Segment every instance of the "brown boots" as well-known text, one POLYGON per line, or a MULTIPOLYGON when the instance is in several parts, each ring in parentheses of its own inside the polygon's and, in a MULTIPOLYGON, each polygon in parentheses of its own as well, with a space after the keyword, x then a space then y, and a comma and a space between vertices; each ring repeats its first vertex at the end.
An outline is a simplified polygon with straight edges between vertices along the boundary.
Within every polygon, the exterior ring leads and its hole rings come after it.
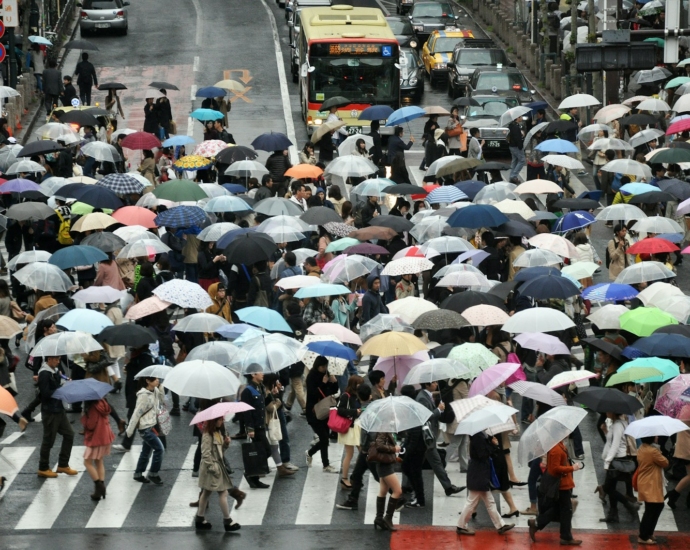
POLYGON ((236 504, 235 509, 239 509, 243 502, 246 497, 246 493, 241 491, 238 487, 234 487, 230 490, 229 494, 234 500, 235 498, 236 504))

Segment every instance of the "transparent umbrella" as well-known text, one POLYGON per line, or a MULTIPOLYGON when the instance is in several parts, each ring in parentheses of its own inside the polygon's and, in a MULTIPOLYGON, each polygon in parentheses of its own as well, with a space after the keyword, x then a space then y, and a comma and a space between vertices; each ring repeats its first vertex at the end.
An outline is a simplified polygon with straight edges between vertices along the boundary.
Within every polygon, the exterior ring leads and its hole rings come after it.
POLYGON ((443 231, 447 226, 447 222, 448 218, 444 216, 430 215, 419 222, 410 230, 410 234, 420 243, 425 243, 433 239, 437 239, 443 235, 443 231))
POLYGON ((329 174, 339 176, 344 179, 354 177, 365 177, 374 174, 378 172, 378 167, 369 160, 359 156, 348 155, 338 157, 329 163, 324 173, 325 175, 329 174))
POLYGON ((567 329, 575 326, 572 320, 565 314, 557 310, 546 307, 534 308, 521 311, 513 315, 508 322, 503 325, 502 330, 512 333, 522 333, 529 332, 534 333, 558 331, 567 329))
POLYGON ((518 446, 518 463, 525 465, 535 458, 541 457, 572 433, 587 414, 586 410, 579 407, 569 406, 559 406, 548 411, 536 419, 523 433, 518 446))
POLYGON ((88 353, 103 349, 101 345, 87 332, 60 332, 45 337, 38 342, 31 351, 31 356, 36 357, 47 357, 88 353))
POLYGON ((171 391, 183 396, 207 399, 215 399, 227 396, 235 396, 240 386, 240 381, 237 376, 227 368, 213 361, 194 360, 181 363, 174 367, 167 375, 165 381, 165 387, 171 391))
POLYGON ((197 238, 202 241, 207 242, 216 242, 226 233, 233 230, 240 229, 240 227, 233 223, 223 222, 210 225, 201 231, 197 238))
POLYGON ((633 231, 658 234, 671 233, 684 233, 685 230, 675 221, 669 218, 658 216, 653 216, 638 220, 632 227, 633 231))
POLYGON ((377 262, 363 256, 355 255, 348 256, 343 254, 335 258, 339 261, 329 262, 323 271, 332 283, 346 283, 359 277, 366 276, 375 268, 381 266, 377 262))
POLYGON ((189 315, 178 321, 175 327, 175 332, 189 332, 212 333, 223 326, 229 324, 225 319, 217 315, 208 313, 198 313, 189 315))
POLYGON ((7 267, 11 270, 15 270, 17 265, 21 265, 30 264, 36 262, 46 262, 50 259, 51 253, 40 250, 30 250, 21 253, 13 258, 7 263, 7 267))
POLYGON ((36 162, 27 159, 23 159, 14 162, 4 173, 8 175, 13 175, 23 173, 41 173, 46 171, 44 166, 36 162))
POLYGON ((441 254, 464 252, 475 249, 467 240, 460 237, 448 236, 441 236, 427 240, 420 248, 421 252, 426 253, 429 249, 434 250, 441 254))
POLYGON ((516 185, 508 182, 496 182, 498 183, 488 185, 479 191, 473 200, 473 203, 478 204, 494 204, 507 199, 516 200, 521 200, 518 194, 514 193, 516 185))
POLYGON ((373 336, 380 334, 384 331, 389 331, 406 332, 410 334, 414 333, 414 328, 400 317, 393 314, 379 314, 360 327, 360 338, 364 343, 373 336))
POLYGON ((481 274, 481 271, 475 266, 471 264, 464 264, 461 263, 457 264, 453 264, 447 265, 442 268, 432 276, 439 279, 449 274, 459 272, 468 272, 477 273, 481 274))
POLYGON ((438 287, 481 287, 488 284, 488 279, 481 273, 476 273, 468 271, 458 271, 450 273, 443 276, 437 284, 438 287))
POLYGON ((140 239, 126 245, 117 256, 118 259, 148 257, 168 252, 171 250, 170 248, 158 239, 140 239))
POLYGON ((255 372, 277 372, 289 366, 302 360, 307 351, 306 347, 296 340, 277 334, 272 334, 250 339, 244 343, 229 367, 243 374, 255 372))
POLYGON ((424 425, 431 415, 431 411, 421 404, 405 396, 391 396, 375 401, 366 408, 359 418, 361 429, 371 433, 381 432, 388 433, 399 433, 406 430, 424 425))
POLYGON ((20 283, 32 289, 36 289, 48 292, 65 292, 74 285, 64 272, 58 267, 54 265, 46 263, 32 263, 24 267, 15 273, 14 276, 20 283))
POLYGON ((186 360, 203 360, 215 362, 226 367, 232 363, 236 355, 239 351, 238 347, 228 342, 220 341, 211 341, 196 347, 188 354, 186 360))
POLYGON ((519 380, 508 385, 511 389, 525 398, 529 398, 546 404, 555 407, 565 405, 567 404, 564 398, 557 392, 539 383, 519 380))
POLYGON ((96 160, 102 162, 109 162, 114 163, 120 161, 121 159, 119 152, 114 146, 106 143, 96 141, 88 143, 82 147, 82 152, 85 156, 94 158, 96 160))
POLYGON ((405 378, 403 385, 429 383, 440 380, 461 379, 469 377, 470 369, 459 361, 450 359, 438 358, 423 362, 413 367, 405 378))
POLYGON ((285 215, 279 215, 270 218, 264 221, 258 226, 257 231, 267 234, 277 243, 281 243, 297 241, 304 239, 304 232, 312 231, 313 228, 298 218, 285 215))
POLYGON ((134 377, 136 379, 147 377, 154 378, 165 379, 169 373, 174 369, 172 367, 165 365, 150 365, 152 366, 146 367, 137 373, 134 377))
POLYGON ((668 279, 677 275, 660 262, 652 261, 644 261, 630 266, 622 270, 614 281, 615 283, 632 285, 647 282, 668 279))
POLYGON ((596 216, 596 220, 607 221, 621 221, 642 220, 648 217, 640 208, 635 205, 621 203, 621 204, 610 205, 601 210, 596 216))
POLYGON ((17 157, 16 155, 22 150, 23 146, 18 144, 13 145, 9 145, 0 149, 0 170, 5 171, 16 161, 17 157))
POLYGON ((522 267, 524 268, 542 266, 554 266, 563 263, 563 259, 558 255, 550 250, 542 249, 532 249, 524 252, 517 257, 513 264, 516 267, 522 267))
POLYGON ((42 181, 40 185, 42 192, 47 196, 53 196, 57 193, 60 188, 71 183, 66 178, 60 177, 51 177, 42 181))
POLYGON ((465 343, 453 348, 448 355, 448 359, 460 361, 470 369, 470 377, 475 378, 483 371, 499 362, 499 358, 484 346, 478 343, 465 343))
POLYGON ((459 422, 455 434, 460 435, 464 434, 473 435, 481 431, 506 423, 518 410, 503 404, 497 403, 497 404, 485 407, 475 411, 459 422))
POLYGON ((46 139, 57 141, 61 141, 68 145, 80 142, 81 140, 79 135, 69 124, 61 123, 46 123, 34 131, 34 136, 41 140, 46 139))

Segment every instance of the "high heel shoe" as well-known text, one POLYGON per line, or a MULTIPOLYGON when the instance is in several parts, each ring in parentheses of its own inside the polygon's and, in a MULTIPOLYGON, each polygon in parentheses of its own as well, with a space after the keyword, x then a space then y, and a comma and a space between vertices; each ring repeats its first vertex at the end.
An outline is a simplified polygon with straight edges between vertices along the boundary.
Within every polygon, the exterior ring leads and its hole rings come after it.
POLYGON ((515 510, 514 512, 506 514, 504 514, 501 516, 502 518, 507 519, 513 517, 519 517, 520 513, 519 510, 515 510))
POLYGON ((340 485, 342 490, 350 490, 352 489, 352 485, 347 482, 349 481, 345 479, 341 479, 340 481, 340 485))

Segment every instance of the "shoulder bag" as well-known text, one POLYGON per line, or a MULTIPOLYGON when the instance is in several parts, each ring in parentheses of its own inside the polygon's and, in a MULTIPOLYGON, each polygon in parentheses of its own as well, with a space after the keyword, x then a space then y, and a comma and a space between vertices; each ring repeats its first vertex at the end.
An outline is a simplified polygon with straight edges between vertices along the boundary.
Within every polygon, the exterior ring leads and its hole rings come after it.
POLYGON ((368 450, 366 459, 368 463, 369 462, 385 464, 392 464, 396 462, 396 455, 389 453, 383 453, 379 452, 376 445, 376 441, 375 440, 371 442, 368 450))
POLYGON ((271 444, 275 444, 279 442, 283 439, 282 430, 277 412, 275 409, 272 416, 269 421, 267 425, 267 437, 271 444))
POLYGON ((329 418, 331 408, 336 406, 337 402, 335 396, 332 395, 326 396, 320 388, 319 390, 319 394, 320 392, 323 398, 314 406, 313 410, 315 415, 318 420, 324 420, 329 418))
MULTIPOLYGON (((342 434, 346 434, 352 425, 353 420, 349 418, 341 416, 338 412, 337 408, 332 408, 329 410, 328 425, 329 429, 337 433, 342 434)), ((348 398, 349 402, 350 395, 346 393, 345 394, 348 398)))

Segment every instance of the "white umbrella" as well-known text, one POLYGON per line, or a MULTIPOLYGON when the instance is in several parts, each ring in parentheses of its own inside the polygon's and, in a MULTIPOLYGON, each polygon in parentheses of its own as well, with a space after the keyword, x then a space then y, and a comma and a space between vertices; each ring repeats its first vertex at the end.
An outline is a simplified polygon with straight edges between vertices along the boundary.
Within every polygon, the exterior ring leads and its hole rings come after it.
POLYGON ((433 413, 423 405, 406 396, 390 396, 383 399, 379 399, 368 405, 359 418, 360 425, 363 430, 372 433, 376 432, 397 433, 424 425, 433 413))
POLYGON ((23 159, 16 162, 11 165, 5 172, 5 174, 10 175, 14 175, 22 173, 30 173, 45 172, 46 170, 44 166, 36 162, 27 159, 23 159))
POLYGON ((133 258, 147 258, 154 255, 169 252, 171 249, 158 239, 140 239, 126 245, 117 256, 118 259, 133 258))
POLYGON ((443 232, 447 225, 447 217, 436 215, 429 215, 415 225, 409 232, 418 242, 423 243, 443 236, 443 232))
POLYGON ((205 399, 215 399, 228 396, 235 396, 240 386, 240 381, 236 375, 227 368, 213 361, 194 360, 181 363, 174 367, 167 375, 165 381, 165 387, 171 391, 183 396, 205 399))
POLYGON ((648 437, 661 436, 671 436, 682 431, 690 429, 683 421, 671 417, 658 415, 659 416, 650 416, 633 422, 628 425, 624 432, 627 435, 637 439, 648 437))
POLYGON ((494 205, 498 210, 506 214, 517 214, 526 220, 528 220, 534 216, 534 211, 529 208, 526 203, 522 202, 522 201, 506 199, 494 205))
POLYGON ((601 210, 596 216, 596 220, 607 221, 621 221, 640 220, 646 218, 647 216, 640 208, 635 205, 622 203, 608 206, 601 210))
POLYGON ((450 236, 440 236, 427 241, 419 248, 428 258, 429 256, 425 253, 430 249, 436 251, 440 254, 446 254, 450 253, 463 252, 475 249, 467 240, 460 237, 450 236))
POLYGON ((536 249, 532 249, 524 252, 517 257, 513 264, 516 267, 556 266, 563 263, 563 259, 552 251, 548 250, 536 249))
POLYGON ((109 286, 92 286, 75 293, 72 298, 85 304, 94 303, 98 303, 109 304, 121 299, 127 291, 119 290, 109 286))
POLYGON ((620 316, 628 312, 628 308, 622 305, 608 304, 591 313, 587 318, 601 330, 620 330, 620 316))
POLYGON ((7 98, 16 97, 20 96, 20 93, 16 90, 15 89, 8 86, 0 86, 0 98, 7 98))
POLYGON ((20 283, 31 289, 36 289, 48 292, 65 292, 74 285, 64 272, 57 266, 47 263, 32 263, 24 267, 15 273, 14 276, 20 283))
POLYGON ((637 296, 646 306, 654 306, 658 307, 657 303, 665 298, 671 298, 684 296, 683 291, 676 286, 663 282, 655 282, 640 292, 637 296))
POLYGON ((277 372, 303 359, 308 349, 298 341, 279 334, 271 334, 250 339, 243 344, 230 367, 243 374, 248 374, 254 372, 277 372))
POLYGON ((548 180, 542 179, 532 180, 526 181, 517 186, 514 192, 517 194, 548 194, 550 193, 557 194, 562 192, 562 188, 557 184, 548 180))
POLYGON ((360 326, 360 338, 365 343, 368 339, 385 331, 396 331, 401 332, 414 333, 414 328, 399 316, 394 314, 378 314, 372 319, 360 326))
POLYGON ((503 325, 502 330, 511 333, 538 332, 553 332, 567 329, 575 326, 572 320, 565 314, 555 309, 544 307, 538 307, 521 311, 516 313, 503 325))
POLYGON ((526 135, 523 141, 523 149, 527 149, 529 144, 532 139, 534 135, 543 130, 550 122, 546 121, 547 122, 542 122, 532 127, 526 135))
POLYGON ((620 150, 629 152, 634 151, 634 147, 626 141, 611 137, 609 138, 602 138, 598 139, 591 144, 588 148, 588 150, 593 151, 605 151, 609 149, 616 150, 620 150))
POLYGON ((40 185, 42 191, 45 195, 50 197, 56 195, 60 188, 71 183, 66 178, 58 177, 51 177, 42 181, 40 185))
POLYGON ((525 465, 535 459, 544 455, 572 433, 587 414, 586 410, 579 407, 569 406, 559 406, 548 411, 535 420, 524 432, 518 445, 518 463, 525 465))
POLYGON ((433 162, 427 168, 426 175, 436 175, 437 171, 442 168, 446 165, 462 157, 455 155, 448 155, 440 158, 433 162))
POLYGON ((447 265, 443 267, 432 276, 439 279, 448 274, 456 272, 464 272, 483 273, 477 267, 471 264, 458 263, 458 264, 452 263, 454 264, 447 265))
POLYGON ((657 300, 654 306, 671 315, 681 323, 686 325, 690 316, 690 296, 681 295, 683 296, 670 296, 657 300))
POLYGON ((197 237, 200 241, 209 242, 216 242, 227 232, 239 229, 241 228, 237 225, 229 222, 222 222, 213 224, 203 229, 197 237))
POLYGON ((410 296, 402 299, 391 302, 388 306, 390 313, 397 316, 407 322, 411 324, 421 315, 430 311, 438 310, 438 306, 422 298, 414 297, 410 296))
POLYGON ((531 108, 524 106, 518 106, 509 109, 502 114, 500 118, 499 124, 502 126, 506 126, 515 120, 531 112, 531 108))
POLYGON ((355 150, 355 146, 356 142, 360 139, 364 140, 368 151, 374 144, 373 139, 370 135, 366 134, 356 134, 346 138, 338 147, 339 157, 349 155, 355 150))
POLYGON ((599 264, 587 261, 578 262, 563 267, 561 271, 564 275, 567 275, 577 280, 592 277, 596 270, 599 269, 599 264))
POLYGON ((430 270, 434 267, 433 263, 425 258, 411 257, 407 257, 391 261, 386 265, 380 275, 397 276, 407 274, 418 274, 424 271, 430 270))
POLYGON ((220 196, 230 196, 231 194, 229 191, 220 185, 215 183, 198 183, 199 187, 202 188, 209 198, 214 198, 220 196))
POLYGON ((442 358, 427 360, 415 366, 409 371, 402 385, 418 385, 424 383, 429 383, 440 380, 459 379, 469 378, 470 369, 458 361, 442 358))
POLYGON ((170 302, 184 308, 205 309, 213 304, 209 295, 200 285, 181 279, 174 279, 164 283, 153 290, 154 294, 163 301, 170 302))
POLYGON ((518 343, 524 348, 544 353, 550 355, 569 355, 570 352, 567 346, 557 337, 542 333, 529 333, 525 332, 515 336, 514 341, 518 343))
POLYGON ((451 402, 451 407, 455 415, 456 422, 459 422, 477 410, 488 407, 496 404, 496 401, 488 398, 482 395, 477 395, 477 396, 460 399, 455 400, 451 402))
POLYGON ((652 112, 670 111, 671 107, 664 101, 660 99, 653 98, 649 98, 642 101, 638 104, 637 109, 640 111, 654 111, 652 112))
POLYGON ((145 378, 143 377, 165 379, 169 373, 174 369, 172 367, 165 365, 153 365, 146 367, 134 376, 135 379, 145 378))
POLYGON ((633 225, 632 229, 640 233, 652 233, 656 234, 671 233, 684 233, 685 230, 676 221, 669 218, 657 215, 641 219, 633 225))
MULTIPOLYGON (((589 94, 577 93, 566 98, 559 104, 558 109, 562 110, 574 108, 580 108, 601 105, 601 101, 595 97, 589 94)), ((586 29, 586 27, 581 27, 586 29)))
MULTIPOLYGON (((331 283, 346 283, 362 276, 366 276, 375 269, 380 267, 379 263, 371 259, 361 255, 349 255, 343 254, 337 257, 324 268, 324 273, 329 279, 331 283)), ((317 279, 318 283, 322 281, 317 279)))
POLYGON ((584 165, 576 159, 562 154, 551 154, 543 156, 542 160, 547 163, 554 166, 560 166, 567 169, 572 170, 580 170, 584 169, 584 165))
MULTIPOLYGON (((148 236, 150 235, 154 238, 158 238, 152 233, 150 233, 147 228, 139 225, 133 225, 131 226, 125 226, 117 229, 113 231, 113 235, 114 234, 122 239, 126 242, 132 242, 136 237, 143 238, 140 236, 144 234, 144 238, 153 238, 148 236)), ((152 195, 152 193, 146 195, 144 196, 152 195)))
POLYGON ((532 399, 544 403, 553 407, 563 406, 567 404, 564 398, 556 392, 540 383, 519 380, 508 385, 512 390, 526 398, 532 399))
POLYGON ((578 139, 583 139, 583 135, 584 136, 591 133, 597 133, 600 131, 607 131, 611 136, 614 132, 614 129, 612 127, 605 124, 594 123, 584 127, 580 129, 577 135, 578 139))
MULTIPOLYGON (((623 101, 622 104, 626 106, 633 107, 634 107, 635 104, 650 98, 649 97, 651 96, 640 95, 636 95, 623 101)), ((654 71, 654 69, 653 69, 649 71, 650 73, 654 71)), ((639 70, 638 75, 640 72, 644 72, 639 70)))
POLYGON ((647 165, 630 159, 616 159, 607 163, 601 167, 601 170, 618 173, 634 175, 647 180, 651 180, 652 178, 651 168, 647 165))
POLYGON ((312 227, 296 217, 284 215, 278 215, 265 220, 258 226, 257 231, 267 234, 277 243, 281 243, 297 241, 304 239, 304 232, 312 231, 312 227))
POLYGON ((29 264, 37 262, 48 262, 52 254, 46 251, 38 250, 29 250, 19 254, 10 260, 7 264, 8 269, 13 270, 19 265, 29 264))
POLYGON ((637 147, 643 144, 654 140, 658 140, 660 137, 665 135, 664 131, 657 129, 653 128, 649 128, 641 131, 637 133, 629 139, 629 144, 633 147, 637 147))
POLYGON ((548 250, 563 257, 572 258, 577 257, 577 250, 571 242, 565 238, 558 235, 546 233, 542 233, 528 239, 529 244, 542 250, 548 250))
POLYGON ((268 169, 260 163, 252 160, 241 160, 233 163, 225 170, 224 174, 227 175, 242 177, 260 177, 268 173, 268 169))
POLYGON ((602 124, 606 124, 624 116, 631 111, 631 107, 621 104, 610 104, 598 110, 593 117, 593 119, 602 124))
POLYGON ((677 275, 660 262, 652 261, 644 261, 628 267, 622 270, 614 282, 618 284, 627 284, 631 285, 641 283, 669 279, 677 275))
POLYGON ((70 125, 62 123, 46 123, 34 131, 34 136, 41 140, 49 139, 56 141, 61 141, 68 145, 77 143, 81 140, 79 135, 70 125))
POLYGON ((677 113, 682 113, 690 111, 690 95, 682 95, 676 102, 673 107, 673 111, 677 113))
POLYGON ((216 330, 225 325, 229 324, 228 321, 216 314, 204 313, 196 313, 187 316, 177 322, 175 329, 176 332, 188 332, 211 333, 216 332, 216 330))
POLYGON ((344 179, 355 177, 365 177, 374 174, 378 172, 378 167, 369 160, 359 156, 348 155, 338 157, 329 163, 324 173, 326 175, 330 174, 335 176, 339 176, 344 179))
POLYGON ((572 370, 560 373, 555 376, 547 383, 547 387, 553 389, 584 381, 585 380, 598 377, 598 375, 592 372, 584 370, 572 370))
POLYGON ((518 410, 498 402, 497 404, 485 407, 475 411, 459 422, 455 434, 460 435, 464 434, 473 435, 481 431, 506 423, 518 410))
POLYGON ((488 285, 489 281, 482 273, 476 273, 468 271, 457 271, 444 275, 439 281, 436 286, 441 287, 480 287, 488 285))
MULTIPOLYGON (((210 341, 194 348, 186 357, 186 361, 197 360, 212 361, 226 367, 232 363, 236 354, 239 352, 239 348, 229 342, 221 341, 210 341)), ((178 330, 176 325, 175 331, 178 330)))
MULTIPOLYGON (((118 150, 112 145, 98 141, 94 141, 83 146, 81 150, 85 156, 94 158, 97 161, 114 163, 122 160, 118 150)), ((148 182, 149 186, 150 182, 148 182)))
POLYGON ((288 289, 292 290, 315 285, 322 284, 321 278, 305 275, 297 275, 283 278, 277 281, 275 286, 282 289, 288 289))
POLYGON ((60 332, 42 338, 31 351, 31 356, 36 357, 47 357, 69 355, 75 355, 104 349, 89 333, 77 331, 74 332, 60 332))
POLYGON ((468 322, 470 326, 482 326, 503 325, 510 319, 509 315, 503 310, 495 306, 484 304, 480 304, 466 309, 462 312, 462 317, 468 322))

